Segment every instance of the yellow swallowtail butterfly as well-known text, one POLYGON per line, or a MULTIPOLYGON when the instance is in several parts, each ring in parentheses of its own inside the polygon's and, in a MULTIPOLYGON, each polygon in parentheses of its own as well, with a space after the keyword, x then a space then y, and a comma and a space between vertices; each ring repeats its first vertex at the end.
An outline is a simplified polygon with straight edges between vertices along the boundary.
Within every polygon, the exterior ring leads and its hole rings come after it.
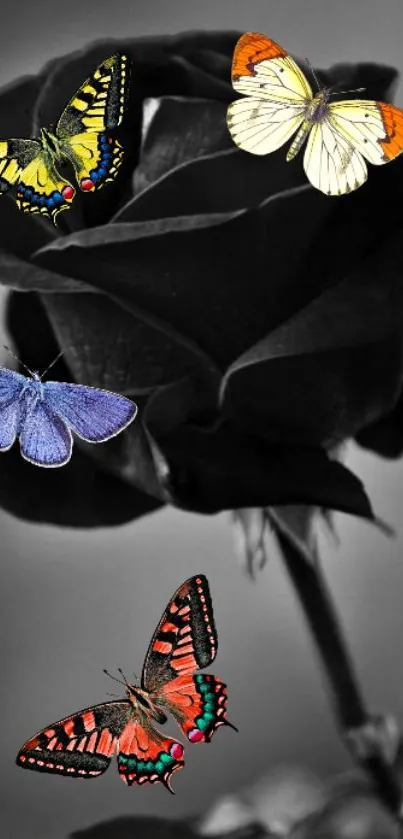
POLYGON ((56 222, 57 215, 70 207, 76 193, 74 186, 58 172, 58 165, 66 161, 74 168, 76 180, 81 190, 90 191, 100 188, 115 178, 123 157, 123 149, 119 141, 109 134, 122 123, 129 85, 130 67, 128 56, 116 53, 101 63, 74 95, 62 113, 54 131, 42 128, 38 138, 0 140, 0 195, 15 186, 17 206, 25 213, 39 214, 56 222))
POLYGON ((293 159, 307 138, 307 144, 303 163, 306 175, 313 186, 328 195, 343 195, 360 187, 368 179, 366 160, 375 165, 387 163, 397 157, 403 150, 403 111, 386 103, 360 99, 330 102, 331 90, 325 87, 314 95, 303 72, 285 50, 266 36, 255 33, 246 33, 239 40, 235 48, 232 67, 232 81, 234 90, 247 96, 234 102, 228 107, 227 124, 233 140, 240 148, 257 155, 262 155, 276 151, 297 132, 287 154, 287 162, 293 159))

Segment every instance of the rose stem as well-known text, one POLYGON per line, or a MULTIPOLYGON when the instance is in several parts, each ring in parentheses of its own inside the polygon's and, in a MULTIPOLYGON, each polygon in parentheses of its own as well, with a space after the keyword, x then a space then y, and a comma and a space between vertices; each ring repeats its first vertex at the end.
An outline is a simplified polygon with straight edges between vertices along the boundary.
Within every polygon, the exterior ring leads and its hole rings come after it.
MULTIPOLYGON (((331 597, 319 568, 306 559, 292 542, 291 535, 279 516, 271 508, 270 513, 283 558, 299 599, 330 684, 330 690, 337 722, 342 734, 347 735, 352 728, 358 730, 372 722, 356 678, 353 665, 331 597)), ((361 758, 353 751, 353 756, 370 776, 384 805, 395 814, 400 811, 401 801, 401 791, 392 769, 379 749, 379 754, 371 754, 361 758)))

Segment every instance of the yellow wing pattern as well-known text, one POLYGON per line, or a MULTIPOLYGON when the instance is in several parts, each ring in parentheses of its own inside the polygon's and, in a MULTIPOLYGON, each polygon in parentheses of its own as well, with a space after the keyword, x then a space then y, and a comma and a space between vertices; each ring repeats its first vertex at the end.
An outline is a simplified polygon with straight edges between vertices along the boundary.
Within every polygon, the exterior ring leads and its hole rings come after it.
POLYGON ((92 191, 100 188, 109 182, 113 181, 123 160, 123 149, 119 141, 105 134, 91 132, 72 136, 63 141, 63 150, 65 155, 70 161, 74 168, 78 184, 83 191, 92 191))
POLYGON ((16 194, 17 205, 22 212, 40 215, 49 218, 55 223, 58 214, 62 211, 68 209, 75 195, 75 190, 71 184, 60 176, 56 168, 40 153, 28 165, 22 172, 16 194))
POLYGON ((79 187, 84 191, 99 189, 115 178, 123 157, 123 146, 110 133, 121 124, 124 114, 129 86, 130 66, 128 55, 115 54, 103 62, 82 85, 65 108, 58 122, 54 133, 43 128, 38 139, 20 139, 0 140, 0 195, 15 186, 17 207, 23 212, 50 218, 55 224, 58 213, 69 208, 74 198, 76 191, 72 184, 58 172, 58 167, 66 161, 73 167, 79 187))

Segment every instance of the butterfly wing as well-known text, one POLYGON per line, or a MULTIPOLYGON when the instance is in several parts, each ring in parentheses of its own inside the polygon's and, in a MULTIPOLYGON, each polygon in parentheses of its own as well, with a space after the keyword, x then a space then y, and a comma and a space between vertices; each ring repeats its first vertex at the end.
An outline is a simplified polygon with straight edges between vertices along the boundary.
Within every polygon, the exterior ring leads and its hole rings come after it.
POLYGON ((403 111, 387 104, 364 100, 352 100, 328 104, 324 118, 313 126, 308 141, 304 158, 304 167, 308 178, 314 186, 329 195, 341 195, 355 190, 365 182, 368 174, 366 160, 375 165, 380 165, 391 161, 403 151, 403 111))
POLYGON ((150 722, 143 714, 141 721, 132 718, 128 722, 119 739, 118 769, 122 779, 127 785, 162 782, 172 794, 170 779, 173 773, 184 766, 183 754, 185 750, 180 743, 172 738, 164 737, 150 722))
POLYGON ((84 83, 72 98, 62 114, 56 128, 56 133, 64 155, 69 159, 75 170, 77 181, 81 189, 85 191, 101 188, 105 183, 113 180, 123 159, 123 148, 117 140, 109 136, 109 132, 119 126, 123 119, 129 86, 130 74, 130 66, 128 56, 121 54, 115 54, 103 62, 84 83))
POLYGON ((70 459, 72 451, 72 438, 70 430, 58 415, 52 411, 44 402, 39 400, 34 406, 25 405, 23 415, 20 421, 19 434, 21 453, 26 460, 35 465, 45 467, 58 467, 67 463, 70 459))
POLYGON ((144 663, 142 675, 142 687, 149 692, 157 691, 165 684, 178 676, 192 673, 211 664, 216 655, 218 642, 214 620, 212 603, 207 578, 201 574, 189 579, 178 588, 171 599, 153 635, 144 663))
POLYGON ((120 734, 125 727, 131 711, 131 706, 128 701, 122 700, 104 703, 81 711, 54 724, 35 735, 22 746, 16 758, 17 765, 28 769, 59 774, 71 777, 88 778, 96 777, 106 771, 117 746, 120 734))
POLYGON ((198 674, 194 675, 188 674, 179 676, 166 684, 159 690, 157 695, 151 697, 159 707, 170 712, 174 716, 185 735, 191 743, 209 742, 217 729, 222 725, 230 725, 226 719, 226 706, 227 700, 226 685, 214 675, 198 674))
POLYGON ((61 176, 48 156, 40 151, 21 172, 17 188, 16 198, 18 207, 22 212, 39 215, 49 218, 55 223, 57 217, 60 212, 68 209, 75 195, 75 190, 70 182, 61 176))
POLYGON ((30 162, 36 158, 40 153, 41 149, 41 145, 37 140, 19 139, 11 139, 6 141, 0 139, 0 194, 4 193, 17 183, 22 172, 30 162))
POLYGON ((255 33, 247 33, 240 38, 235 48, 232 67, 232 83, 235 90, 247 96, 232 103, 227 110, 227 124, 233 140, 240 148, 259 155, 270 153, 281 147, 294 133, 303 122, 306 108, 312 98, 312 91, 307 79, 298 66, 282 47, 263 35, 255 33))
POLYGON ((103 442, 118 434, 135 419, 137 412, 137 405, 132 401, 125 397, 106 390, 74 384, 48 381, 43 384, 44 397, 47 407, 53 412, 59 415, 74 432, 83 439, 89 442, 103 442))
POLYGON ((26 377, 20 374, 6 368, 0 367, 0 451, 3 452, 11 448, 16 438, 18 432, 20 413, 19 399, 28 381, 26 377))

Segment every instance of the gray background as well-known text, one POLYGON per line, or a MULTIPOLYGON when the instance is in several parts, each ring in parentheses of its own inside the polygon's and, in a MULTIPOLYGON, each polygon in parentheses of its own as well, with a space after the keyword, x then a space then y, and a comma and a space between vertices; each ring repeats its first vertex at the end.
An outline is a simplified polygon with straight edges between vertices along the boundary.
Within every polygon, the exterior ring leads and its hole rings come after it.
MULTIPOLYGON (((2 579, 0 606, 2 663, 0 779, 1 834, 4 839, 62 839, 70 831, 114 815, 146 813, 175 817, 207 807, 220 794, 242 788, 280 762, 301 762, 325 776, 350 764, 338 740, 313 652, 287 579, 275 555, 255 586, 247 583, 236 562, 228 515, 205 518, 168 510, 111 531, 76 532, 23 524, 0 512, 2 579), (73 711, 102 700, 113 685, 102 673, 102 667, 139 671, 151 633, 171 592, 188 575, 202 571, 210 578, 221 648, 215 670, 229 685, 229 717, 239 728, 239 735, 229 729, 218 732, 210 748, 187 749, 187 768, 174 777, 175 798, 160 787, 128 790, 119 780, 114 767, 92 784, 21 771, 13 763, 19 745, 40 728, 73 711)), ((335 3, 312 0, 221 2, 100 0, 20 2, 11 2, 2 18, 0 80, 4 83, 23 73, 38 71, 46 59, 74 49, 95 38, 171 32, 192 28, 233 28, 266 32, 295 54, 307 57, 318 67, 345 60, 375 60, 403 68, 402 48, 403 10, 400 0, 386 0, 381 4, 351 0, 335 3)), ((367 695, 373 709, 390 709, 403 717, 403 666, 401 658, 403 572, 400 540, 390 542, 369 526, 341 514, 336 520, 343 547, 323 543, 324 567, 340 608, 367 695)), ((363 477, 379 514, 400 528, 402 469, 351 448, 347 463, 363 477)), ((398 87, 396 103, 403 106, 403 88, 398 87)))

